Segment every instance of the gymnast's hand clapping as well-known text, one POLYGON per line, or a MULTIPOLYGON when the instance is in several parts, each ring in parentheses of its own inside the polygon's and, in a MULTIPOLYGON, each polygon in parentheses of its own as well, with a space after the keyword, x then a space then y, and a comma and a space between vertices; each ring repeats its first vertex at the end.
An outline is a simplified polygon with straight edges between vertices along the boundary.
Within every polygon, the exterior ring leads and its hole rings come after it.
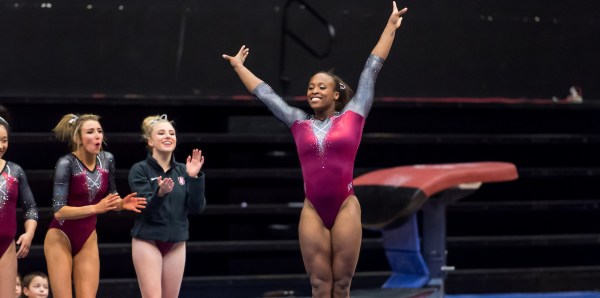
POLYGON ((119 195, 115 193, 112 193, 103 198, 101 201, 94 205, 94 213, 96 214, 100 214, 105 213, 109 211, 117 209, 120 199, 119 195))
POLYGON ((144 209, 147 203, 146 198, 140 197, 136 197, 137 194, 138 193, 134 192, 128 195, 120 201, 120 208, 117 208, 118 211, 120 209, 132 211, 138 213, 142 213, 140 212, 142 211, 138 209, 144 209))
POLYGON ((193 149, 192 155, 187 157, 186 164, 186 171, 189 177, 197 178, 198 175, 204 163, 204 156, 202 156, 202 151, 198 149, 193 149))
POLYGON ((157 194, 160 197, 162 197, 169 193, 173 190, 174 186, 174 181, 170 178, 162 179, 162 176, 159 176, 157 180, 158 182, 159 188, 157 194))

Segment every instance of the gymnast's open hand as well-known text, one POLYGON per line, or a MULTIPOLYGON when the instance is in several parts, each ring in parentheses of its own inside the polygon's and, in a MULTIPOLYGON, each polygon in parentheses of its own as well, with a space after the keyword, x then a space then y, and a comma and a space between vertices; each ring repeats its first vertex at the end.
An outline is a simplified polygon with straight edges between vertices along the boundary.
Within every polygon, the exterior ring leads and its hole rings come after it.
POLYGON ((136 197, 137 193, 135 192, 128 195, 124 198, 121 200, 121 204, 120 209, 122 209, 137 212, 135 213, 139 213, 142 211, 138 209, 143 209, 146 207, 147 201, 146 203, 146 198, 140 197, 136 197))
POLYGON ((244 44, 240 49, 238 53, 234 56, 233 57, 225 54, 222 55, 223 58, 229 61, 232 67, 235 68, 239 66, 243 66, 244 63, 249 54, 249 48, 246 48, 244 44))
POLYGON ((195 178, 197 177, 204 163, 204 156, 202 155, 202 151, 198 149, 193 149, 192 155, 188 155, 186 162, 186 171, 188 175, 189 176, 195 178))
POLYGON ((394 25, 396 29, 400 27, 403 18, 402 17, 403 14, 406 13, 407 9, 406 7, 399 11, 398 9, 395 1, 393 1, 393 10, 388 22, 394 25))

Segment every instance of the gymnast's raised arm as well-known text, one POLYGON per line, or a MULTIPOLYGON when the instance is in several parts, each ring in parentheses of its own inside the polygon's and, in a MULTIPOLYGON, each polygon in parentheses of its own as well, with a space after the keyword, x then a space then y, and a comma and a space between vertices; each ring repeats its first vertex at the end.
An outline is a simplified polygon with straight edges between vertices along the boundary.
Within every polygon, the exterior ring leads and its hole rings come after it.
POLYGON ((222 57, 230 62, 231 65, 248 91, 254 94, 259 100, 265 104, 278 119, 290 127, 295 121, 306 118, 306 113, 303 111, 297 108, 289 106, 269 85, 265 83, 244 66, 244 63, 249 54, 249 48, 242 46, 239 51, 235 56, 231 56, 223 54, 222 57))
POLYGON ((356 94, 350 102, 346 105, 345 110, 351 110, 360 114, 366 117, 368 114, 372 105, 374 96, 374 87, 377 76, 383 64, 389 53, 395 37, 396 30, 400 27, 402 20, 402 15, 407 11, 407 7, 399 11, 394 0, 393 2, 393 10, 377 43, 371 53, 360 76, 356 94))

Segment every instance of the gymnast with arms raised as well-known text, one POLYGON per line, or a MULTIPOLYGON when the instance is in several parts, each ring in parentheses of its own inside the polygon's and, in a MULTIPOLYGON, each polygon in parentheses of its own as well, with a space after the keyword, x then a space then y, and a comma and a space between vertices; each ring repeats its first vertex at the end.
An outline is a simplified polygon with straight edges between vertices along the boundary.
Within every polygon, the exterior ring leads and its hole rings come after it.
POLYGON ((302 169, 305 191, 305 199, 299 221, 299 240, 304 264, 311 283, 313 297, 349 297, 351 283, 359 257, 362 234, 360 205, 354 194, 352 186, 354 161, 361 137, 364 124, 373 102, 375 81, 378 73, 389 53, 397 30, 407 9, 398 10, 394 1, 393 10, 378 42, 368 58, 360 77, 356 94, 352 96, 352 90, 338 77, 328 72, 319 72, 312 76, 308 84, 306 98, 314 113, 310 115, 299 109, 290 106, 265 83, 243 65, 249 54, 249 49, 243 46, 235 56, 223 55, 224 59, 228 60, 246 88, 268 107, 276 117, 290 128, 295 141, 302 169))

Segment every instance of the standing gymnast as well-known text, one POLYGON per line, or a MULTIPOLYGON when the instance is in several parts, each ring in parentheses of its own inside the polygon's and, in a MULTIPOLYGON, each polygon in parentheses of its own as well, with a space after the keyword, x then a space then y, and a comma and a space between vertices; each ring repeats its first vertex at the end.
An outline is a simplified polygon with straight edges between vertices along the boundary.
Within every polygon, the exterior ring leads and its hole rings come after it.
POLYGON ((115 181, 115 165, 113 155, 101 149, 104 139, 103 130, 99 122, 99 116, 91 114, 80 115, 68 114, 63 117, 53 130, 59 140, 69 143, 72 152, 59 158, 55 170, 53 197, 52 203, 54 215, 44 242, 44 249, 53 297, 57 298, 72 297, 72 280, 75 288, 75 296, 79 298, 95 297, 98 289, 100 265, 96 229, 97 215, 110 211, 127 210, 138 212, 145 207, 145 199, 136 197, 135 192, 122 199, 116 192, 115 181))
POLYGON ((194 149, 184 165, 175 161, 173 153, 177 144, 176 132, 171 121, 167 120, 167 115, 146 117, 142 123, 142 134, 147 146, 149 153, 146 159, 135 164, 131 169, 129 175, 129 184, 132 191, 147 199, 148 208, 137 215, 132 232, 132 256, 141 292, 144 298, 152 297, 173 298, 178 297, 185 267, 186 253, 186 241, 189 237, 187 212, 202 213, 207 202, 204 195, 205 175, 200 171, 205 161, 200 150, 194 149))
POLYGON ((360 141, 365 120, 373 102, 375 80, 392 46, 396 29, 400 27, 403 15, 408 9, 399 10, 393 1, 393 10, 377 44, 372 51, 361 74, 356 95, 352 98, 352 91, 339 77, 327 72, 317 72, 309 81, 306 95, 308 103, 313 110, 314 115, 309 116, 302 110, 291 107, 265 83, 243 65, 250 51, 243 45, 236 56, 222 55, 229 62, 247 89, 260 99, 273 113, 276 117, 290 128, 294 137, 302 169, 306 199, 300 216, 299 229, 299 241, 305 267, 310 279, 313 297, 349 297, 351 283, 359 256, 362 234, 360 205, 354 194, 352 185, 354 161, 360 141))
POLYGON ((23 169, 18 165, 12 162, 2 159, 8 148, 10 127, 8 123, 4 118, 0 117, 0 297, 11 297, 15 296, 16 282, 18 278, 17 271, 17 258, 23 258, 27 256, 37 226, 38 212, 36 204, 23 169), (25 227, 25 233, 20 236, 15 244, 14 240, 16 235, 17 229, 16 206, 19 199, 21 200, 24 213, 25 227), (16 245, 20 245, 17 252, 16 245))

